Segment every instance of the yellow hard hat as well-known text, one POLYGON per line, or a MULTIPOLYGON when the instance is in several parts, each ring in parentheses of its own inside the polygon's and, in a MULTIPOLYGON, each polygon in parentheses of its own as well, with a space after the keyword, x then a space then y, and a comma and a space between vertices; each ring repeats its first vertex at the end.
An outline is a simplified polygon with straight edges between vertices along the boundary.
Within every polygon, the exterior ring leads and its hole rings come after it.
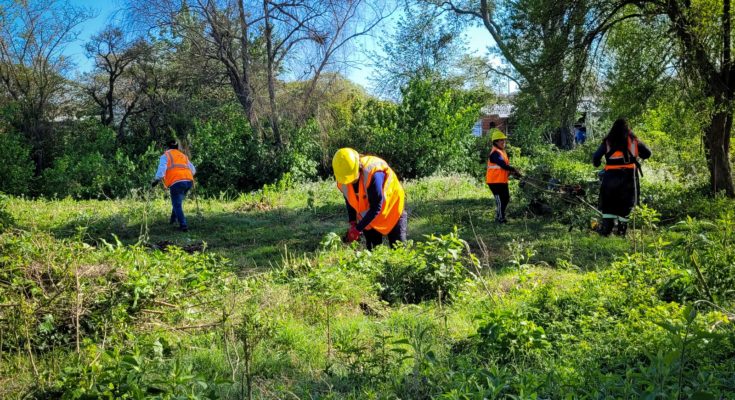
POLYGON ((491 141, 495 142, 494 141, 503 139, 507 139, 507 137, 503 132, 498 129, 494 129, 491 134, 491 141))
POLYGON ((351 148, 340 148, 335 154, 332 161, 332 164, 335 177, 338 183, 345 184, 351 183, 358 179, 359 175, 359 155, 357 151, 351 148))

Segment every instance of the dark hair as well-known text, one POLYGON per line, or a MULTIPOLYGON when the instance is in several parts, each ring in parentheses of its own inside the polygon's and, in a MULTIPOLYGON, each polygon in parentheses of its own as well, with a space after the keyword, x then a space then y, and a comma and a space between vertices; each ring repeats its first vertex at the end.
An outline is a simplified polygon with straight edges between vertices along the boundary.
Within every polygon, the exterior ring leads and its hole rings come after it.
POLYGON ((168 149, 178 149, 178 144, 176 140, 174 139, 172 139, 168 141, 167 144, 166 143, 168 149))
POLYGON ((603 140, 610 148, 616 150, 623 149, 627 147, 627 140, 629 136, 632 136, 627 120, 623 118, 618 118, 613 124, 607 136, 603 140))

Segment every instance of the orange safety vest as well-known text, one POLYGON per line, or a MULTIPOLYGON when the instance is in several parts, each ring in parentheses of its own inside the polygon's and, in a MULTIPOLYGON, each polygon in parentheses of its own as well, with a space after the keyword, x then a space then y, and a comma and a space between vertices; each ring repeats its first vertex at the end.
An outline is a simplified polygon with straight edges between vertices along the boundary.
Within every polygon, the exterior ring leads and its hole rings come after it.
POLYGON ((370 207, 366 189, 370 186, 375 172, 385 172, 385 177, 383 187, 383 203, 380 212, 366 228, 375 230, 386 236, 394 228, 404 210, 405 193, 395 173, 384 160, 374 156, 361 156, 360 161, 361 172, 358 181, 358 193, 355 192, 353 183, 344 185, 337 182, 337 186, 343 194, 352 208, 356 210, 358 223, 366 215, 370 207))
POLYGON ((509 159, 505 151, 493 146, 489 157, 487 163, 486 182, 487 184, 504 183, 508 183, 509 179, 509 172, 501 167, 497 164, 491 162, 490 157, 494 152, 499 152, 507 165, 509 165, 509 159))
POLYGON ((164 153, 167 157, 167 167, 164 178, 164 183, 165 187, 169 187, 175 183, 181 181, 193 181, 193 175, 188 165, 189 161, 185 154, 178 150, 172 149, 164 153))
MULTIPOLYGON (((629 155, 624 154, 623 151, 619 150, 615 151, 610 156, 606 157, 606 161, 605 170, 624 169, 635 169, 636 167, 635 161, 638 156, 638 139, 632 139, 629 135, 627 138, 629 155)), ((610 153, 612 149, 608 143, 606 143, 606 154, 610 153)))

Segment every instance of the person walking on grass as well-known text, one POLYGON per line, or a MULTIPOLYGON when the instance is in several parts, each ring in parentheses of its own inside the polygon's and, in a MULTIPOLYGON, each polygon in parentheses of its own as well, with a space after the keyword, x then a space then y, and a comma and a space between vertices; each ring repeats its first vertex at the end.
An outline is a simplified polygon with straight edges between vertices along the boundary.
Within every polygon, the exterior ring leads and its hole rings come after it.
POLYGON ((642 174, 639 159, 648 159, 651 155, 651 150, 634 135, 625 119, 621 118, 614 122, 610 131, 593 155, 593 165, 598 168, 604 155, 606 161, 600 190, 599 201, 603 219, 598 231, 600 235, 607 236, 611 233, 617 221, 617 235, 624 236, 627 230, 628 217, 634 206, 638 203, 640 187, 638 177, 642 174))
POLYGON ((186 217, 183 211, 183 202, 187 193, 193 186, 196 169, 185 154, 178 150, 178 144, 174 139, 167 143, 168 150, 160 157, 157 171, 154 180, 150 183, 153 188, 162 180, 165 187, 169 189, 172 205, 172 210, 170 218, 170 224, 179 223, 179 230, 187 233, 188 229, 186 217))
POLYGON ((490 153, 487 160, 486 182, 494 197, 496 204, 496 209, 495 222, 502 224, 507 222, 505 217, 506 209, 510 199, 509 186, 508 188, 509 175, 520 176, 520 172, 515 168, 509 165, 509 159, 505 150, 507 137, 504 133, 497 129, 490 131, 492 146, 490 153))
POLYGON ((387 236, 391 246, 397 242, 405 242, 407 234, 407 214, 404 208, 405 194, 397 176, 385 161, 375 156, 361 155, 355 150, 350 148, 341 148, 335 154, 332 161, 333 170, 338 189, 344 194, 350 227, 345 237, 348 243, 358 240, 360 236, 364 235, 368 249, 372 249, 383 242, 383 237, 387 236))

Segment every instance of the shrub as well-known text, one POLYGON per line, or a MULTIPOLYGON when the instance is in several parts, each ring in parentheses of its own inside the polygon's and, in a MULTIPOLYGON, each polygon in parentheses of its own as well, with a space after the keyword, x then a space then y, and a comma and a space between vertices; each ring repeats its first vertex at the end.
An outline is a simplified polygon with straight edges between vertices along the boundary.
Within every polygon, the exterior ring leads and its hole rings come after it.
POLYGON ((4 130, 0 127, 0 148, 2 151, 0 157, 0 191, 13 195, 19 195, 28 194, 30 184, 34 171, 34 164, 30 157, 31 149, 18 135, 4 130))
POLYGON ((192 161, 197 167, 197 181, 208 193, 235 192, 254 190, 277 181, 286 173, 290 173, 291 178, 298 182, 310 180, 317 176, 317 160, 321 159, 320 149, 317 144, 318 126, 313 120, 300 127, 283 125, 284 136, 292 138, 289 143, 280 148, 262 141, 253 130, 239 107, 233 106, 219 109, 219 118, 203 121, 197 121, 191 138, 192 152, 192 161))
POLYGON ((90 198, 121 198, 129 195, 132 189, 144 187, 154 175, 160 153, 150 145, 144 154, 137 156, 129 154, 126 149, 118 146, 115 133, 111 128, 102 126, 94 121, 83 121, 69 125, 61 134, 64 139, 59 156, 54 159, 53 166, 43 171, 39 192, 47 196, 57 197, 90 198))
POLYGON ((7 197, 0 192, 0 233, 15 225, 15 221, 11 213, 7 209, 7 197))
POLYGON ((671 257, 680 263, 695 283, 699 299, 705 299, 716 303, 731 296, 735 280, 735 213, 731 208, 722 212, 720 217, 713 222, 689 218, 674 225, 668 233, 666 246, 670 249, 671 257))
MULTIPOLYGON (((304 182, 314 180, 317 176, 317 168, 319 164, 318 160, 322 160, 322 150, 317 140, 320 134, 320 130, 318 122, 314 119, 310 119, 304 125, 296 127, 291 127, 290 141, 286 151, 283 154, 283 162, 287 172, 295 182, 304 182)), ((331 171, 331 157, 329 167, 331 171)))
POLYGON ((378 246, 372 251, 349 251, 335 252, 339 245, 339 237, 333 233, 326 236, 322 241, 323 250, 319 254, 318 261, 313 263, 306 259, 298 260, 290 260, 278 274, 277 278, 292 282, 299 287, 306 287, 310 292, 343 300, 352 298, 367 290, 376 290, 381 299, 390 303, 406 303, 417 304, 423 301, 439 299, 446 301, 451 300, 470 273, 476 273, 479 263, 475 256, 468 252, 468 244, 459 238, 456 230, 448 234, 436 236, 432 235, 426 236, 426 242, 409 242, 405 244, 398 244, 394 249, 387 246, 378 246))
POLYGON ((387 102, 369 101, 363 105, 357 104, 354 109, 354 116, 346 131, 335 144, 335 148, 346 146, 353 147, 362 153, 374 154, 386 160, 402 179, 430 176, 439 170, 464 172, 473 170, 477 164, 471 150, 475 140, 471 133, 471 129, 477 119, 483 99, 481 94, 453 89, 448 84, 425 79, 412 79, 402 90, 402 102, 397 105, 387 102))
POLYGON ((375 252, 378 284, 381 298, 391 303, 401 302, 406 303, 418 303, 422 301, 440 298, 443 302, 452 298, 468 274, 468 268, 472 265, 479 266, 477 259, 471 254, 466 254, 467 245, 465 241, 459 238, 456 231, 448 234, 438 236, 428 235, 425 242, 412 242, 403 246, 398 246, 394 251, 387 248, 380 248, 375 252))
POLYGON ((543 328, 519 314, 505 310, 494 312, 488 316, 478 329, 481 349, 502 360, 508 361, 531 352, 551 348, 550 343, 543 328))
POLYGON ((60 395, 66 399, 117 398, 124 399, 167 398, 210 399, 218 398, 217 389, 223 378, 200 372, 194 372, 192 364, 179 358, 171 358, 172 353, 177 349, 171 345, 162 336, 154 339, 140 339, 129 349, 117 347, 106 351, 92 346, 85 355, 90 359, 89 364, 79 363, 65 368, 58 380, 59 387, 56 393, 46 393, 50 395, 60 395))

